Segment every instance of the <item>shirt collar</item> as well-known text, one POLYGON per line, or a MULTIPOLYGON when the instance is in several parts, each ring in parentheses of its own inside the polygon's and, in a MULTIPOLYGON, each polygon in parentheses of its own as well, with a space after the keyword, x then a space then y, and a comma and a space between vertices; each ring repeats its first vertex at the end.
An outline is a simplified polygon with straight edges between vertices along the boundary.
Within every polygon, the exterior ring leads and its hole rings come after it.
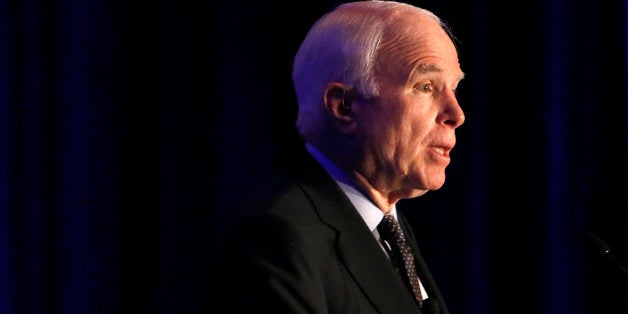
MULTIPOLYGON (((384 214, 367 196, 356 188, 355 183, 350 177, 339 168, 328 158, 312 145, 306 142, 306 149, 332 177, 347 196, 354 206, 371 231, 374 231, 382 219, 384 214)), ((396 205, 393 205, 390 212, 396 220, 397 218, 396 205)))

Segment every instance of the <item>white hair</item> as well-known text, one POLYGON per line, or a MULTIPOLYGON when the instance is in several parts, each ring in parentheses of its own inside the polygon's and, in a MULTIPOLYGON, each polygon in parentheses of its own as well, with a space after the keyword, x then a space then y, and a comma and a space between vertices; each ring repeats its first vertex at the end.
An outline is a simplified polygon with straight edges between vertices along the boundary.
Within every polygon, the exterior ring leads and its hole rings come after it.
POLYGON ((294 59, 292 77, 299 107, 296 126, 299 133, 305 140, 316 138, 322 134, 329 123, 323 103, 323 95, 326 85, 331 82, 341 82, 354 89, 361 97, 368 98, 379 96, 379 88, 375 76, 375 71, 378 65, 379 48, 384 38, 385 30, 396 22, 397 13, 408 10, 427 15, 436 21, 451 35, 445 24, 430 11, 401 2, 378 0, 368 0, 341 4, 317 20, 304 39, 294 59))

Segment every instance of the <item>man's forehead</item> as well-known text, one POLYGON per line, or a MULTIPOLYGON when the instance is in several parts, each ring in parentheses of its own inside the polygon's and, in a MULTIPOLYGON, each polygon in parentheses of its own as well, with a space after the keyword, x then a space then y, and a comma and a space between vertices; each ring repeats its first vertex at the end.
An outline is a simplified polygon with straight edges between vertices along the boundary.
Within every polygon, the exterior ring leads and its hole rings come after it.
POLYGON ((443 72, 443 69, 438 66, 434 64, 420 64, 417 68, 416 70, 420 73, 439 72, 443 72))

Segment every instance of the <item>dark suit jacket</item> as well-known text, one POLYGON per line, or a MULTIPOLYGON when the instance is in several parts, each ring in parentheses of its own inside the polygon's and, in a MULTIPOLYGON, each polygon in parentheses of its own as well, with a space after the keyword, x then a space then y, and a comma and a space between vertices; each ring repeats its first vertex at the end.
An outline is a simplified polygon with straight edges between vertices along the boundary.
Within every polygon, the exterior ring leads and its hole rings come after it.
MULTIPOLYGON (((341 314, 358 313, 421 313, 411 294, 405 287, 389 260, 350 201, 331 177, 310 155, 304 152, 286 174, 246 204, 247 215, 239 218, 223 241, 224 249, 218 258, 222 261, 217 269, 219 278, 217 287, 219 307, 230 313, 337 313, 341 314)), ((432 277, 419 252, 413 232, 402 214, 398 213, 399 220, 417 257, 416 262, 420 278, 431 300, 436 302, 436 311, 425 308, 423 313, 448 313, 445 303, 432 277)))

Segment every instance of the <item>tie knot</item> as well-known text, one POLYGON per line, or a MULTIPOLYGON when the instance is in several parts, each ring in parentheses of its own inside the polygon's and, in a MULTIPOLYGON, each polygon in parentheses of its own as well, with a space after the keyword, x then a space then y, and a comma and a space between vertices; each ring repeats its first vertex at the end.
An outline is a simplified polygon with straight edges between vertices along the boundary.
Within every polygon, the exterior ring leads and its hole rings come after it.
POLYGON ((386 214, 380 223, 377 228, 380 235, 383 239, 389 242, 398 243, 404 240, 400 225, 392 215, 393 214, 386 214))

